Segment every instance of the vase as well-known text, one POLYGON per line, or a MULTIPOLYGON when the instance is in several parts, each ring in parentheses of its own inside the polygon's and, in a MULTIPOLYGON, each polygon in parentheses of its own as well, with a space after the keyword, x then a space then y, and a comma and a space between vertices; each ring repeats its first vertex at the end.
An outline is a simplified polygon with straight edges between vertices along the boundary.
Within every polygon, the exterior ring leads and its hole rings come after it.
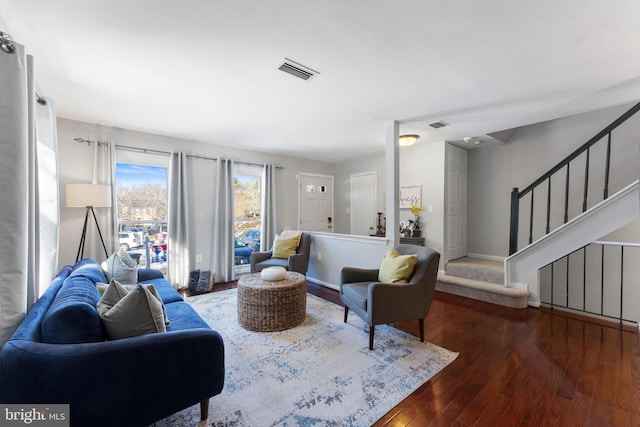
POLYGON ((420 238, 422 233, 421 234, 421 230, 414 230, 412 236, 412 237, 419 238, 420 238))

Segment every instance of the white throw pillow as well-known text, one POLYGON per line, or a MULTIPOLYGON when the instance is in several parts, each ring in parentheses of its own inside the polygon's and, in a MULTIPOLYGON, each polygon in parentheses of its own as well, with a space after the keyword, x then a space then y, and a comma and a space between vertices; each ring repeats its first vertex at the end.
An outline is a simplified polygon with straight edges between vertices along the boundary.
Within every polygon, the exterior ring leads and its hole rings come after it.
POLYGON ((116 252, 115 252, 105 261, 101 265, 105 273, 107 280, 115 279, 122 284, 137 284, 138 267, 136 261, 128 255, 128 254, 124 249, 120 249, 116 252))

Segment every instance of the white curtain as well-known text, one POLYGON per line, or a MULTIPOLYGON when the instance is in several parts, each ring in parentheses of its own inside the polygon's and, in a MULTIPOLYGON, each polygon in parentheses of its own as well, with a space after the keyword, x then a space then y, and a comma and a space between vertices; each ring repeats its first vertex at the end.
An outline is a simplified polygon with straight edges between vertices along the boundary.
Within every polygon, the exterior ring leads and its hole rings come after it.
POLYGON ((276 216, 276 197, 275 166, 268 164, 264 165, 262 180, 262 207, 261 244, 260 251, 266 251, 270 250, 275 236, 277 233, 276 216))
POLYGON ((235 220, 234 197, 233 166, 233 159, 220 158, 216 163, 213 226, 212 246, 211 250, 214 279, 217 282, 228 282, 235 280, 234 263, 234 232, 235 220))
MULTIPOLYGON (((24 46, 14 43, 15 51, 11 54, 0 50, 0 73, 3 77, 0 100, 0 180, 2 184, 0 210, 0 306, 0 346, 6 342, 40 294, 40 284, 51 280, 51 268, 56 269, 58 221, 58 206, 51 206, 50 194, 44 195, 47 200, 41 203, 44 190, 39 192, 39 178, 46 179, 51 173, 55 174, 55 166, 51 169, 50 160, 55 159, 55 126, 36 126, 36 101, 33 77, 33 62, 31 57, 26 55, 24 46), (37 140, 47 141, 54 154, 50 156, 39 152, 37 140), (43 219, 50 222, 41 228, 43 219), (54 243, 56 247, 46 247, 54 243), (40 157, 46 160, 41 164, 40 157)), ((52 101, 48 106, 51 122, 55 116, 52 101)), ((57 200, 57 184, 53 190, 57 200)))
POLYGON ((190 257, 189 252, 189 212, 187 176, 187 155, 183 152, 178 153, 172 153, 169 169, 168 224, 168 259, 167 272, 169 282, 177 289, 188 287, 190 257))
POLYGON ((93 208, 96 215, 107 251, 106 256, 103 248, 98 231, 94 228, 90 217, 90 225, 87 230, 87 240, 85 244, 85 257, 91 258, 97 260, 103 260, 117 249, 118 245, 117 230, 117 206, 115 194, 115 144, 109 141, 105 142, 100 142, 97 132, 97 141, 94 145, 93 171, 92 184, 109 185, 111 188, 111 198, 112 204, 111 208, 93 208))
POLYGON ((59 239, 59 227, 60 223, 59 210, 59 191, 57 165, 57 132, 55 108, 55 102, 49 98, 41 98, 36 103, 36 123, 39 200, 39 226, 40 232, 39 247, 40 257, 39 278, 40 284, 38 297, 42 295, 47 288, 58 271, 59 239))

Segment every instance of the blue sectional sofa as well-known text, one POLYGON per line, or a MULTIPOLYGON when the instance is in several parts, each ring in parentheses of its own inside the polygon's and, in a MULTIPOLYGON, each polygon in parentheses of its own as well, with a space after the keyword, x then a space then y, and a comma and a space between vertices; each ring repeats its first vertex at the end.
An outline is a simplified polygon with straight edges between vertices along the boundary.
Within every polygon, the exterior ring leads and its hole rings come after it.
POLYGON ((41 298, 37 301, 13 335, 0 351, 0 403, 33 404, 70 404, 71 426, 144 426, 195 404, 201 403, 201 416, 206 419, 209 398, 220 393, 224 384, 224 346, 220 333, 213 331, 157 270, 138 270, 138 282, 154 284, 164 303, 170 324, 166 332, 108 341, 105 336, 96 307, 100 295, 94 283, 106 281, 103 271, 95 261, 86 258, 73 266, 64 267, 41 298))

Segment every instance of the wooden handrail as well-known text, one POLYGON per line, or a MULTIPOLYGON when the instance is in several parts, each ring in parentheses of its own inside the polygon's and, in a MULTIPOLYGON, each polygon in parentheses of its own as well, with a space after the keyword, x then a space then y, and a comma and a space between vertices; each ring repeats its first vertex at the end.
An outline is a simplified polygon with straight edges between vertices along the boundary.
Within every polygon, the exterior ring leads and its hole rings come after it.
POLYGON ((559 171, 571 161, 576 158, 585 151, 615 129, 640 110, 640 102, 639 102, 613 122, 564 159, 557 164, 527 187, 518 193, 520 198, 542 183, 552 175, 559 171))
POLYGON ((604 184, 604 199, 607 199, 609 190, 609 176, 611 149, 611 133, 640 110, 640 101, 573 152, 521 191, 513 187, 511 194, 511 211, 510 222, 509 255, 513 254, 517 251, 518 241, 519 205, 520 199, 531 192, 531 206, 529 230, 529 244, 533 241, 533 195, 534 189, 546 181, 548 182, 547 197, 546 234, 550 232, 550 217, 551 177, 567 166, 565 181, 564 222, 568 222, 569 170, 570 162, 585 152, 586 156, 584 184, 583 212, 587 210, 587 204, 589 181, 589 168, 590 148, 595 144, 607 136, 604 184))

